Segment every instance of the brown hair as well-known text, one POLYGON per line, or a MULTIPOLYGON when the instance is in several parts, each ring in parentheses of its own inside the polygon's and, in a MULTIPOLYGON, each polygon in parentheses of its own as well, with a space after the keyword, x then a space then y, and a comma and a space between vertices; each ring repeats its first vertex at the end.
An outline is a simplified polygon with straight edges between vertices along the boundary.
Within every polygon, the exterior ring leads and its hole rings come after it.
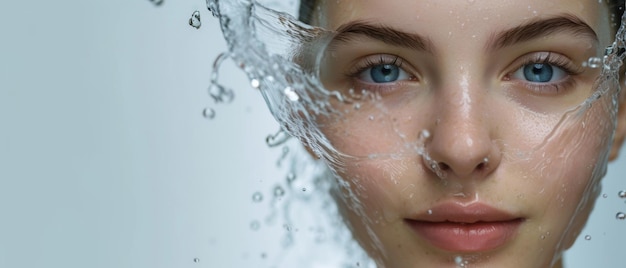
MULTIPOLYGON (((617 32, 621 24, 621 20, 624 13, 624 6, 626 0, 606 0, 607 4, 612 16, 611 21, 614 32, 617 32)), ((315 6, 318 0, 301 0, 299 10, 299 20, 305 23, 310 24, 315 6)))

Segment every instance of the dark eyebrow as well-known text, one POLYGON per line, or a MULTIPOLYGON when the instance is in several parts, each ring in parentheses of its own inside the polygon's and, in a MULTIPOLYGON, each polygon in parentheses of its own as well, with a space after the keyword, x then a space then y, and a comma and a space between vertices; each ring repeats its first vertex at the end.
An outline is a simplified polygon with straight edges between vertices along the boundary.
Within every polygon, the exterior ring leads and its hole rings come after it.
POLYGON ((337 33, 331 42, 331 46, 339 42, 349 42, 355 38, 362 37, 367 37, 378 40, 391 45, 410 48, 416 50, 420 50, 432 53, 432 45, 429 39, 417 34, 408 33, 383 25, 375 25, 362 21, 353 21, 340 26, 336 31, 337 33))
POLYGON ((599 42, 596 32, 587 24, 581 19, 573 15, 566 14, 550 18, 537 20, 536 20, 512 28, 496 34, 491 37, 486 47, 486 51, 492 51, 516 44, 535 39, 549 36, 549 35, 561 32, 566 32, 581 37, 585 37, 591 39, 597 43, 599 42))

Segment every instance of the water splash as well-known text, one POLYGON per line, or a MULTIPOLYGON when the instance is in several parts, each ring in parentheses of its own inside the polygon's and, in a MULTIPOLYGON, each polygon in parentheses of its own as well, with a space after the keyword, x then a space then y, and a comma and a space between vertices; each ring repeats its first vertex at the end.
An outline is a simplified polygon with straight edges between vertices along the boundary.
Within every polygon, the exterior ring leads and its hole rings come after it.
MULTIPOLYGON (((357 162, 384 158, 393 159, 409 154, 421 156, 433 173, 442 179, 447 176, 437 161, 430 157, 424 146, 430 135, 422 133, 417 143, 404 143, 408 150, 401 152, 365 154, 361 155, 345 154, 334 146, 319 129, 319 122, 326 123, 342 119, 339 115, 347 115, 356 110, 364 110, 369 100, 361 95, 327 90, 319 81, 318 69, 324 49, 332 38, 333 32, 300 23, 288 14, 274 12, 252 1, 234 1, 226 3, 207 0, 207 7, 215 16, 219 17, 224 34, 229 46, 228 56, 248 75, 251 87, 259 90, 275 118, 282 126, 280 131, 266 138, 267 145, 273 148, 284 143, 292 136, 308 146, 312 152, 339 172, 344 168, 346 159, 357 162), (333 102, 350 104, 350 111, 340 109, 333 102)), ((584 67, 592 69, 602 69, 602 76, 610 78, 597 82, 599 91, 594 93, 580 105, 567 112, 549 135, 531 152, 520 152, 520 155, 530 156, 535 152, 540 152, 552 138, 562 134, 558 131, 579 122, 582 114, 594 105, 605 105, 600 99, 610 100, 613 88, 610 71, 616 71, 623 56, 613 53, 616 49, 601 57, 593 57, 582 63, 584 67)), ((377 106, 379 113, 369 115, 368 122, 382 122, 388 115, 384 106, 377 106)), ((220 96, 222 91, 219 87, 211 95, 216 103, 225 102, 220 96)), ((394 129, 403 142, 407 138, 395 125, 394 129)), ((594 171, 594 176, 604 172, 601 163, 594 171)), ((291 179, 287 177, 288 185, 292 185, 296 177, 294 173, 291 179)), ((614 49, 623 47, 622 41, 617 40, 614 49)), ((350 192, 350 185, 340 188, 350 192)), ((536 168, 545 168, 546 161, 536 168)), ((306 186, 294 188, 306 190, 306 186)), ((360 204, 353 204, 353 208, 358 208, 360 204)), ((589 189, 593 188, 590 182, 589 189)))
POLYGON ((197 29, 198 29, 201 27, 201 23, 200 12, 196 10, 193 13, 189 19, 189 25, 197 29))

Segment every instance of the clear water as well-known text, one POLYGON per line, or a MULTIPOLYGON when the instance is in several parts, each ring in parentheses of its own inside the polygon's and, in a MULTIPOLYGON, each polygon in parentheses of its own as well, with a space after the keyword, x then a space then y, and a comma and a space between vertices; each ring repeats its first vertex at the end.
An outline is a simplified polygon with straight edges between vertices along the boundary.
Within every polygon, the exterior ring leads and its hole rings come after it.
MULTIPOLYGON (((387 177, 391 184, 399 184, 393 170, 400 172, 410 167, 412 159, 421 159, 456 198, 463 198, 474 193, 466 186, 447 178, 447 168, 433 158, 425 145, 433 140, 430 129, 420 130, 418 139, 412 139, 404 126, 394 121, 399 108, 389 102, 401 103, 403 100, 349 87, 327 87, 324 82, 335 63, 335 39, 337 32, 300 23, 293 15, 297 13, 297 1, 285 2, 235 0, 231 1, 207 0, 207 7, 220 21, 223 33, 228 45, 228 51, 215 60, 209 93, 215 105, 232 102, 235 92, 219 83, 219 69, 224 60, 231 59, 248 77, 252 88, 260 91, 274 117, 282 127, 278 132, 266 138, 269 147, 281 146, 293 141, 290 148, 304 144, 311 155, 322 160, 315 164, 306 161, 306 156, 285 148, 277 166, 287 163, 288 172, 283 184, 274 186, 272 199, 276 212, 265 220, 271 225, 279 217, 285 217, 283 226, 286 232, 284 240, 285 252, 297 245, 294 238, 300 230, 291 222, 311 218, 306 212, 293 210, 299 203, 328 212, 323 220, 315 219, 317 226, 310 227, 313 240, 322 247, 343 249, 345 253, 341 259, 335 261, 345 267, 373 267, 380 259, 370 259, 351 237, 349 230, 356 227, 341 228, 342 224, 335 202, 341 202, 362 218, 373 248, 385 252, 373 228, 384 223, 394 215, 387 215, 385 211, 367 211, 361 202, 367 193, 360 186, 370 178, 345 178, 346 171, 381 162, 381 168, 390 172, 387 177), (350 125, 354 121, 367 129, 379 131, 377 137, 372 137, 372 143, 356 148, 333 142, 331 136, 340 130, 336 126, 350 125), (376 147, 374 138, 383 138, 389 143, 387 147, 376 147)), ((622 25, 612 46, 604 52, 581 63, 582 68, 598 69, 597 80, 590 90, 579 94, 564 103, 550 103, 550 110, 529 105, 519 112, 519 117, 548 123, 549 127, 537 129, 537 137, 527 137, 535 141, 531 149, 518 148, 504 140, 500 146, 506 149, 501 156, 516 165, 533 167, 525 175, 536 173, 555 178, 567 176, 565 168, 554 168, 555 165, 569 166, 584 151, 554 149, 575 147, 580 144, 595 143, 602 148, 609 148, 611 138, 591 136, 586 127, 614 129, 619 90, 618 73, 624 55, 618 53, 625 48, 625 31, 622 25)), ((583 188, 586 196, 577 206, 579 211, 601 194, 599 182, 606 172, 608 151, 603 151, 591 166, 591 178, 583 188)), ((489 257, 469 254, 450 260, 459 267, 468 267, 489 257)), ((542 240, 556 239, 558 248, 564 247, 567 237, 552 237, 555 230, 539 229, 536 236, 542 240)), ((502 95, 500 105, 524 102, 517 95, 502 95)), ((534 193, 543 193, 545 182, 530 177, 528 183, 536 186, 534 193)), ((414 185, 399 185, 410 200, 415 197, 414 185)), ((210 119, 219 116, 211 106, 204 111, 204 116, 210 119)), ((191 15, 190 25, 200 28, 200 16, 191 15)), ((262 202, 263 196, 256 192, 252 198, 254 202, 262 202)), ((279 265, 284 256, 273 258, 271 265, 279 265)), ((261 224, 253 220, 250 228, 257 231, 261 224)), ((563 205, 567 200, 556 198, 554 206, 563 205)), ((401 118, 407 124, 414 122, 414 117, 401 118)), ((619 220, 626 218, 621 211, 614 217, 619 220)), ((520 193, 518 199, 533 198, 520 193)), ((414 95, 405 95, 401 98, 419 98, 414 95)), ((491 159, 485 158, 482 162, 488 165, 491 159)), ((562 191, 567 192, 569 187, 563 184, 562 191)), ((585 235, 585 240, 591 240, 591 235, 585 235)), ((349 130, 341 135, 352 135, 349 130)), ((623 190, 617 196, 624 198, 623 190)), ((578 228, 573 223, 568 228, 578 228)))

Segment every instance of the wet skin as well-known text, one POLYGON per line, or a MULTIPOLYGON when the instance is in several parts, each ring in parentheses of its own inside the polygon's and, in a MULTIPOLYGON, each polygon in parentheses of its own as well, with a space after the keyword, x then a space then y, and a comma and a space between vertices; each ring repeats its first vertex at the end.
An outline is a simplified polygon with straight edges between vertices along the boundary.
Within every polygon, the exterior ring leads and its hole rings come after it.
POLYGON ((610 90, 594 103, 567 114, 599 90, 594 84, 600 73, 599 69, 580 67, 591 57, 599 57, 612 40, 607 8, 596 1, 375 1, 371 0, 320 2, 321 11, 313 16, 316 24, 338 32, 321 65, 321 79, 326 88, 348 94, 355 91, 378 96, 371 101, 362 100, 356 110, 353 104, 331 100, 331 105, 343 113, 322 118, 317 123, 337 152, 338 165, 333 166, 339 177, 349 185, 334 195, 356 238, 381 267, 455 267, 457 256, 477 267, 560 267, 560 254, 572 244, 584 225, 599 192, 599 181, 604 174, 610 153, 617 154, 624 136, 624 126, 614 122, 616 88, 608 82, 610 90), (611 143, 616 128, 615 142, 611 143))

